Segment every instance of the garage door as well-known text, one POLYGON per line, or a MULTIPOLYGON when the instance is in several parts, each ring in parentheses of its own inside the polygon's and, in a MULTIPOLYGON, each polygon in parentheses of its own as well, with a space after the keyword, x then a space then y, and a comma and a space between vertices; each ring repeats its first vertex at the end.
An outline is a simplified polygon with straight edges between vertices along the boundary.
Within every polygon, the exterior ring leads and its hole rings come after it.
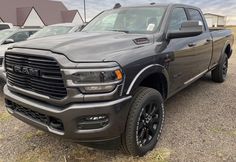
POLYGON ((208 27, 213 27, 213 19, 209 18, 206 18, 206 22, 207 20, 208 27))

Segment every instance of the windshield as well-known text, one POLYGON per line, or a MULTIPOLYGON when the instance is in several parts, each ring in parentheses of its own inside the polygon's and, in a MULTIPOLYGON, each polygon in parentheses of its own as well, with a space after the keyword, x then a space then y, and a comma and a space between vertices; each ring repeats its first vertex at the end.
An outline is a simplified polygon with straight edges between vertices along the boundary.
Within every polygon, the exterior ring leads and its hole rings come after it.
POLYGON ((0 33, 0 41, 1 41, 11 36, 15 31, 16 30, 9 30, 5 29, 7 30, 1 30, 0 33))
POLYGON ((41 30, 36 33, 29 38, 29 39, 33 39, 38 38, 52 36, 66 34, 70 32, 70 30, 74 27, 72 26, 49 26, 45 27, 41 30))
POLYGON ((135 8, 124 8, 107 11, 104 12, 91 21, 82 31, 89 32, 113 31, 131 33, 138 33, 140 34, 153 33, 157 31, 160 25, 165 12, 165 7, 139 7, 135 8))

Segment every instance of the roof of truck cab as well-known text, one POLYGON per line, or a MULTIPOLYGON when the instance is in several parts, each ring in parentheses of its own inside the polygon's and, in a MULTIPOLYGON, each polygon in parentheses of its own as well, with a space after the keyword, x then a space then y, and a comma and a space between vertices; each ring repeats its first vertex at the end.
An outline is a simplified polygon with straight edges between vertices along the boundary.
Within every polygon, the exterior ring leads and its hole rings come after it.
POLYGON ((166 7, 181 7, 192 8, 201 9, 195 6, 185 4, 175 3, 157 3, 153 4, 151 3, 149 4, 137 5, 127 6, 123 6, 119 8, 116 9, 125 8, 133 8, 138 7, 136 8, 143 7, 159 7, 157 6, 166 7))

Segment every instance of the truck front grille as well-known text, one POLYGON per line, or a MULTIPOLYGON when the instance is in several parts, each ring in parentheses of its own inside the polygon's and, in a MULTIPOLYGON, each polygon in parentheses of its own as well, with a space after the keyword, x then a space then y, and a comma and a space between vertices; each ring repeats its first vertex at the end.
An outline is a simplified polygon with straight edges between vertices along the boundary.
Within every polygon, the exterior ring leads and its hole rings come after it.
POLYGON ((40 94, 48 96, 55 99, 61 99, 65 97, 66 97, 67 93, 62 77, 59 65, 58 64, 55 60, 51 58, 35 56, 11 53, 6 53, 5 58, 5 64, 7 76, 7 80, 10 85, 25 89, 26 90, 32 91, 40 94))

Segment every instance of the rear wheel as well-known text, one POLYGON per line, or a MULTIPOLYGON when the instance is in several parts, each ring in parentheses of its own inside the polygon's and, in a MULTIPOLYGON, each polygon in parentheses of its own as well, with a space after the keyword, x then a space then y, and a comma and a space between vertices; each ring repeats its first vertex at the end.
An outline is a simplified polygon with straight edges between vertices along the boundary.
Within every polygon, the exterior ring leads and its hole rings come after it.
POLYGON ((164 121, 164 106, 163 99, 160 93, 154 89, 142 87, 140 87, 135 94, 131 105, 131 109, 129 114, 125 132, 122 136, 122 144, 125 151, 130 154, 134 156, 142 156, 146 154, 146 153, 154 148, 158 140, 161 133, 164 121))
POLYGON ((227 76, 228 68, 228 56, 225 54, 224 54, 218 66, 213 70, 212 71, 212 80, 215 82, 221 83, 225 81, 227 76))

